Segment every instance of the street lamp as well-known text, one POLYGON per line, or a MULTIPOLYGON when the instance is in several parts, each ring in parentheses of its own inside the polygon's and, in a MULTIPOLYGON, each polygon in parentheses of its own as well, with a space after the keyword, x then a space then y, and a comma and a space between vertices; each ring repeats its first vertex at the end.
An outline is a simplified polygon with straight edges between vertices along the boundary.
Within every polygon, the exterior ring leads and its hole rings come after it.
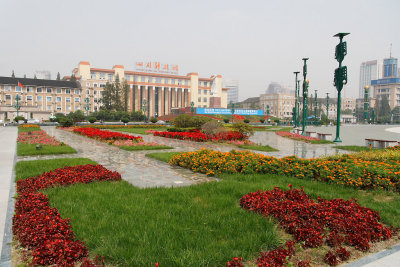
POLYGON ((192 100, 190 104, 191 106, 191 110, 190 108, 192 116, 193 118, 193 114, 195 110, 194 105, 195 104, 192 100))
POLYGON ((88 123, 88 113, 90 109, 90 100, 88 96, 85 98, 85 104, 84 108, 86 111, 86 120, 88 123))
POLYGON ((294 118, 294 126, 295 128, 298 127, 299 123, 298 118, 298 89, 299 91, 298 84, 298 74, 301 72, 296 71, 295 73, 294 71, 295 77, 295 101, 294 118))
POLYGON ((231 107, 232 121, 232 125, 234 121, 235 106, 235 104, 231 102, 231 107))
POLYGON ((20 97, 17 93, 15 97, 16 102, 13 106, 15 109, 16 107, 17 113, 17 118, 19 115, 19 109, 23 106, 19 103, 20 97))
POLYGON ((308 90, 309 82, 306 78, 307 74, 307 60, 310 58, 303 58, 302 60, 304 61, 303 70, 303 112, 302 131, 302 135, 305 136, 306 134, 306 125, 307 113, 308 105, 307 101, 308 95, 308 90))
POLYGON ((316 123, 317 117, 317 90, 315 90, 315 97, 314 110, 314 114, 315 118, 314 119, 314 123, 316 123))
POLYGON ((328 126, 329 120, 329 93, 325 93, 327 94, 326 99, 326 104, 327 116, 326 114, 327 118, 327 125, 325 126, 328 126))
POLYGON ((146 122, 146 111, 147 103, 146 99, 143 99, 142 102, 142 111, 144 115, 144 122, 146 122))
POLYGON ((364 117, 364 123, 368 123, 368 118, 369 120, 368 116, 369 104, 369 87, 368 85, 364 87, 364 117))
POLYGON ((339 37, 340 42, 339 43, 336 47, 335 52, 335 59, 339 62, 339 66, 336 70, 335 68, 334 81, 334 87, 335 85, 338 92, 337 113, 337 114, 336 137, 334 141, 335 142, 342 142, 340 138, 340 124, 341 102, 341 90, 343 89, 343 85, 348 83, 347 82, 347 66, 342 66, 342 62, 344 58, 347 54, 347 43, 343 41, 343 37, 349 34, 350 33, 339 33, 333 36, 335 37, 339 37))

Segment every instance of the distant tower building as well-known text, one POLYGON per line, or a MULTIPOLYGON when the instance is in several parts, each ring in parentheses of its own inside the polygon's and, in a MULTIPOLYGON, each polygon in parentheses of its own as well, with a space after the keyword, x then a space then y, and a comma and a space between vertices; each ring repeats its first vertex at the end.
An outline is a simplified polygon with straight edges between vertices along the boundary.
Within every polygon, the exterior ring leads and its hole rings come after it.
MULTIPOLYGON (((363 99, 364 97, 364 90, 365 86, 371 86, 371 81, 374 80, 380 79, 382 78, 383 62, 382 60, 371 60, 373 61, 368 61, 361 63, 360 70, 359 91, 359 98, 363 99)), ((372 94, 374 93, 370 92, 370 96, 374 95, 372 94)))
POLYGON ((226 80, 225 79, 223 88, 227 88, 229 89, 227 92, 227 98, 228 104, 232 102, 232 103, 236 103, 239 102, 239 81, 237 80, 226 80))
POLYGON ((51 80, 51 75, 50 71, 46 70, 41 70, 43 71, 35 71, 35 76, 36 74, 37 79, 42 79, 51 80))

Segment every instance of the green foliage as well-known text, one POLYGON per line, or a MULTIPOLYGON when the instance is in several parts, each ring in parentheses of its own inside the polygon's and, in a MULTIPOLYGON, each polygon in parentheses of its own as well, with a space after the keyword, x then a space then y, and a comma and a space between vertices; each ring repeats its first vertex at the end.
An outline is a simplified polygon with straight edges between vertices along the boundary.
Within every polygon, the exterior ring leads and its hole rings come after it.
MULTIPOLYGON (((70 80, 72 82, 76 82, 76 79, 75 74, 72 74, 70 80)), ((36 79, 36 74, 34 78, 36 79)))
POLYGON ((66 145, 59 146, 47 145, 41 145, 41 148, 39 149, 36 148, 36 144, 17 143, 17 155, 20 156, 42 155, 57 154, 62 154, 77 153, 76 150, 66 145))
POLYGON ((225 119, 222 120, 226 123, 229 123, 230 120, 225 118, 225 119))
POLYGON ((242 122, 237 122, 232 125, 232 128, 236 131, 243 133, 241 134, 252 135, 254 133, 254 129, 249 124, 242 122))
POLYGON ((89 117, 88 120, 91 124, 92 123, 96 122, 97 118, 96 120, 96 117, 89 117))
POLYGON ((61 118, 60 117, 59 122, 62 127, 70 127, 74 125, 74 121, 70 118, 61 118))
POLYGON ((195 116, 193 117, 187 114, 181 114, 172 121, 172 125, 173 123, 174 127, 181 128, 185 128, 192 127, 199 128, 204 124, 214 119, 202 116, 195 116))
POLYGON ((103 106, 102 108, 106 110, 123 111, 127 112, 128 108, 129 94, 129 86, 125 80, 121 85, 119 78, 119 76, 117 75, 114 82, 112 83, 107 82, 107 83, 103 91, 103 96, 102 100, 103 102, 103 106))
POLYGON ((75 122, 80 122, 85 120, 85 116, 82 110, 77 110, 74 112, 70 112, 67 116, 67 118, 70 118, 73 122, 77 123, 75 122))
POLYGON ((260 119, 259 121, 262 123, 266 122, 265 121, 265 119, 260 119))
MULTIPOLYGON (((351 146, 332 146, 332 148, 335 148, 345 150, 357 152, 363 151, 367 151, 372 150, 368 147, 364 146, 358 146, 355 145, 351 146)), ((375 149, 374 147, 373 149, 375 149)))
POLYGON ((26 119, 22 116, 16 116, 14 119, 15 122, 21 121, 26 119))
POLYGON ((129 117, 122 117, 121 120, 123 123, 128 123, 129 121, 129 117))
POLYGON ((206 134, 209 135, 214 135, 219 133, 225 131, 225 128, 218 122, 214 120, 212 120, 205 123, 201 126, 201 131, 206 134))
POLYGON ((377 100, 378 118, 378 122, 379 120, 383 123, 385 123, 390 122, 390 118, 391 110, 388 99, 385 94, 384 96, 383 94, 382 98, 377 100))
POLYGON ((238 145, 239 148, 247 149, 251 150, 262 151, 267 152, 278 151, 277 149, 270 147, 272 146, 267 145, 263 145, 255 144, 247 145, 243 144, 245 145, 238 145))
POLYGON ((158 120, 157 119, 153 117, 154 118, 152 118, 149 120, 153 123, 156 123, 158 120))
POLYGON ((108 121, 120 121, 122 117, 126 117, 130 119, 130 121, 143 121, 145 116, 143 115, 142 111, 129 112, 108 110, 103 109, 99 111, 92 113, 91 116, 96 118, 97 120, 108 121))
POLYGON ((244 119, 244 121, 243 119, 244 123, 249 123, 251 121, 248 119, 244 119))
POLYGON ((200 128, 203 125, 208 122, 213 121, 213 119, 207 117, 201 116, 193 116, 195 117, 191 117, 191 125, 190 127, 200 128))

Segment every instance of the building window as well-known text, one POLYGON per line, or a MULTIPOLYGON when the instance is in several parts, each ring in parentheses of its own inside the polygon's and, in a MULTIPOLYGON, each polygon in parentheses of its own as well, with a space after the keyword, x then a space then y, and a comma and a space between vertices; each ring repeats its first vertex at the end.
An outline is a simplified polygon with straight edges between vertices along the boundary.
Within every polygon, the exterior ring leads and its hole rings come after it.
POLYGON ((208 105, 203 105, 204 108, 208 107, 206 106, 208 105))
POLYGON ((98 87, 98 84, 96 83, 94 83, 94 87, 98 87))
POLYGON ((171 79, 171 84, 175 84, 175 79, 171 79))
POLYGON ((91 79, 96 79, 96 73, 91 73, 91 79))
POLYGON ((100 84, 101 89, 102 88, 105 88, 105 84, 100 84))
POLYGON ((46 109, 47 111, 51 111, 52 109, 52 105, 47 105, 46 109))
POLYGON ((5 91, 7 92, 11 92, 11 86, 5 86, 5 91))
POLYGON ((52 93, 52 88, 47 88, 46 91, 48 93, 52 93))
POLYGON ((57 111, 61 111, 61 106, 58 106, 57 104, 57 111))
POLYGON ((164 77, 164 82, 165 84, 169 84, 169 79, 165 78, 164 77))
POLYGON ((27 95, 26 98, 27 101, 32 101, 33 99, 32 95, 27 95))
POLYGON ((47 102, 52 102, 52 96, 47 96, 46 99, 47 102))
POLYGON ((22 87, 18 86, 16 86, 15 89, 16 92, 22 92, 22 87))
POLYGON ((62 97, 56 97, 56 102, 61 102, 62 101, 62 97))
POLYGON ((56 91, 57 94, 61 94, 62 93, 62 89, 61 88, 57 88, 56 91))
POLYGON ((36 101, 41 102, 43 101, 43 97, 41 96, 36 96, 36 101))
POLYGON ((26 92, 29 92, 27 93, 32 92, 33 92, 33 88, 31 87, 26 87, 26 92))
POLYGON ((69 111, 71 111, 71 106, 66 106, 66 110, 69 111))
POLYGON ((97 93, 96 89, 95 91, 94 89, 94 95, 98 94, 97 93))
POLYGON ((87 87, 90 87, 90 83, 88 81, 86 84, 87 87))
POLYGON ((71 101, 71 97, 67 97, 65 98, 66 102, 70 103, 71 101))
POLYGON ((80 98, 79 97, 75 97, 74 101, 76 102, 80 102, 80 98))
POLYGON ((86 90, 86 94, 90 94, 90 91, 88 90, 86 90))
POLYGON ((11 95, 5 95, 5 100, 11 100, 11 95))
POLYGON ((204 82, 204 87, 207 87, 207 82, 204 82))
POLYGON ((201 97, 199 97, 198 100, 198 102, 201 102, 201 97))
POLYGON ((198 89, 198 94, 201 94, 201 89, 198 89))
POLYGON ((131 78, 130 75, 125 75, 125 79, 126 81, 130 81, 131 78))
POLYGON ((185 80, 185 85, 189 85, 189 81, 187 80, 185 80))
POLYGON ((209 90, 204 89, 204 94, 207 95, 208 91, 209 90))
POLYGON ((156 79, 156 83, 159 83, 160 85, 161 81, 161 78, 157 77, 156 79))
POLYGON ((108 80, 111 81, 113 80, 113 74, 108 74, 108 80))
POLYGON ((148 83, 152 83, 153 82, 153 78, 152 77, 148 77, 148 83))
POLYGON ((105 79, 105 74, 104 73, 100 73, 100 79, 105 79))
POLYGON ((205 102, 207 102, 207 98, 205 96, 203 100, 205 102))
POLYGON ((74 91, 76 92, 74 93, 79 95, 80 94, 80 90, 78 89, 77 89, 74 91))
POLYGON ((178 80, 178 85, 182 85, 182 80, 178 80))
POLYGON ((141 76, 141 82, 145 82, 145 77, 143 76, 141 76))

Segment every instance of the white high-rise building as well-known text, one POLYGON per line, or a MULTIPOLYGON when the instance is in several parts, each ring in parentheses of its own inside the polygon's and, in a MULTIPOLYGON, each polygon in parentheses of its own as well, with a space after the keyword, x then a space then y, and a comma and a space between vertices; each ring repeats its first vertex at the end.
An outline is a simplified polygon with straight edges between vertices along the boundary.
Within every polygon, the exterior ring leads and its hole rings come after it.
POLYGON ((224 88, 228 88, 229 89, 227 92, 227 102, 228 104, 232 102, 232 103, 236 103, 239 102, 239 81, 237 80, 224 80, 224 88))
MULTIPOLYGON (((383 62, 382 60, 374 60, 370 61, 362 62, 360 68, 359 92, 359 98, 363 99, 364 97, 364 87, 368 85, 369 86, 371 86, 371 80, 375 80, 380 79, 382 78, 383 62)), ((369 95, 372 96, 373 92, 370 91, 369 95)))

